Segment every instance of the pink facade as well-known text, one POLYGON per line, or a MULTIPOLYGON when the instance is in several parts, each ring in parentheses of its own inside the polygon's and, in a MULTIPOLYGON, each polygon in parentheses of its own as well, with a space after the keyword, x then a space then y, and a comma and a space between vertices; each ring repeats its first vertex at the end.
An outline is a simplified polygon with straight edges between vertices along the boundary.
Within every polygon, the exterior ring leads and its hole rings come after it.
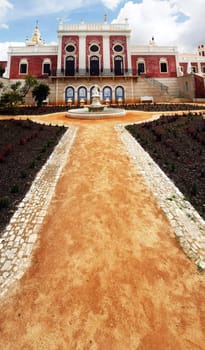
POLYGON ((122 45, 122 52, 119 53, 120 57, 122 54, 123 58, 123 63, 125 73, 128 69, 128 65, 127 48, 127 37, 125 36, 120 35, 116 36, 112 35, 111 37, 110 35, 110 63, 111 71, 115 70, 114 69, 114 62, 113 57, 118 55, 117 54, 115 49, 115 45, 119 44, 122 45))
POLYGON ((137 64, 137 62, 144 61, 144 68, 145 68, 143 73, 140 73, 140 75, 147 77, 162 78, 169 77, 176 77, 177 75, 176 60, 176 56, 174 55, 155 55, 151 54, 149 55, 132 55, 132 63, 133 75, 135 75, 139 74, 137 64), (161 64, 165 63, 167 67, 166 71, 163 72, 161 69, 161 64))
POLYGON ((5 69, 7 65, 7 61, 0 61, 0 66, 4 68, 5 69))
POLYGON ((60 20, 58 31, 58 45, 45 45, 41 38, 40 30, 36 26, 31 41, 27 40, 24 47, 11 47, 8 53, 7 78, 12 79, 24 79, 26 75, 31 75, 39 79, 49 78, 48 82, 53 85, 53 99, 63 101, 80 101, 80 99, 89 100, 92 88, 92 80, 97 80, 101 85, 103 99, 108 98, 112 101, 120 99, 130 101, 139 100, 142 89, 138 87, 138 82, 144 79, 147 91, 142 93, 148 95, 155 93, 161 98, 162 87, 173 97, 179 97, 183 95, 183 89, 180 88, 180 94, 176 95, 179 88, 177 80, 190 74, 195 74, 199 76, 192 80, 195 85, 190 91, 195 91, 196 97, 204 97, 205 51, 205 45, 198 46, 198 54, 180 54, 175 46, 158 46, 155 42, 154 38, 146 45, 133 46, 130 41, 131 30, 127 21, 123 23, 110 24, 105 21, 101 23, 90 23, 68 24, 60 20), (62 89, 59 90, 59 83, 62 89), (152 84, 149 89, 148 84, 152 84), (157 85, 159 90, 157 93, 157 85))
POLYGON ((195 84, 195 97, 198 98, 205 98, 205 92, 204 79, 201 77, 196 75, 194 76, 195 84))
POLYGON ((71 35, 66 35, 62 37, 62 43, 61 50, 62 54, 61 59, 61 70, 64 70, 66 65, 66 57, 67 57, 69 53, 66 51, 66 47, 70 44, 71 44, 74 46, 75 50, 75 67, 78 72, 79 66, 79 36, 74 35, 70 36, 71 35))
POLYGON ((22 79, 27 75, 31 75, 37 78, 45 78, 49 75, 48 74, 44 74, 43 69, 43 63, 47 61, 50 62, 51 66, 51 71, 55 74, 57 66, 57 56, 45 55, 47 56, 40 55, 36 56, 32 55, 33 56, 27 55, 28 56, 23 55, 21 56, 13 56, 11 57, 10 66, 10 74, 9 78, 12 79, 22 79), (21 62, 26 63, 27 65, 26 73, 20 73, 20 66, 21 62))
POLYGON ((90 58, 93 56, 97 56, 95 57, 99 59, 99 68, 102 72, 104 66, 103 51, 103 37, 98 35, 87 35, 86 38, 86 69, 87 73, 89 71, 90 63, 90 58), (91 49, 93 45, 96 45, 96 50, 98 46, 98 50, 97 53, 91 51, 91 49))

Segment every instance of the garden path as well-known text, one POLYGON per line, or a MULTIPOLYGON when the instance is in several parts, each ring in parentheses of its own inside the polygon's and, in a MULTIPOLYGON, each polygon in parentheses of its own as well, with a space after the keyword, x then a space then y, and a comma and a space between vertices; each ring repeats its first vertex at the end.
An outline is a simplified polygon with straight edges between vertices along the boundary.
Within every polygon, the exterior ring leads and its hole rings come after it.
MULTIPOLYGON (((73 121, 59 114, 55 118, 56 123, 76 124, 79 128, 69 158, 57 185, 55 193, 40 231, 38 243, 33 253, 31 265, 20 280, 2 302, 0 316, 0 349, 98 350, 173 349, 182 350, 205 349, 205 312, 204 301, 205 285, 204 276, 197 272, 196 267, 183 253, 173 235, 172 229, 152 194, 147 188, 142 176, 138 174, 116 132, 112 125, 123 120, 107 121, 73 121)), ((142 113, 134 114, 130 113, 125 122, 142 119, 147 115, 142 113)), ((49 117, 44 116, 41 120, 50 121, 49 117)))

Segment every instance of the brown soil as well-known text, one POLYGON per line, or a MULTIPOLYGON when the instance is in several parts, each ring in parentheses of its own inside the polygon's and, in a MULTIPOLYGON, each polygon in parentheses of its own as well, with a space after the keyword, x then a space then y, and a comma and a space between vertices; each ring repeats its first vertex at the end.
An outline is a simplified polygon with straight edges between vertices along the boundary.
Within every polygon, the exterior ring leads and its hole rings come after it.
MULTIPOLYGON (((104 121, 72 121, 59 114, 56 121, 79 125, 79 129, 67 164, 58 183, 55 194, 40 232, 38 245, 34 251, 31 265, 19 283, 15 284, 10 294, 2 301, 0 316, 0 349, 89 350, 149 350, 154 349, 201 350, 205 349, 205 284, 204 275, 200 274, 192 262, 184 255, 175 239, 170 225, 151 194, 146 187, 142 177, 138 174, 113 128, 113 124, 123 119, 104 121)), ((123 121, 143 120, 148 115, 141 113, 129 113, 123 121)), ((49 121, 51 117, 44 116, 43 120, 49 121)))
POLYGON ((0 120, 0 232, 6 226, 21 200, 23 199, 37 173, 46 161, 52 152, 66 128, 53 126, 48 126, 35 123, 29 120, 13 120, 0 120))
POLYGON ((149 123, 133 124, 126 127, 129 132, 138 140, 143 147, 151 156, 164 172, 168 175, 183 194, 186 199, 190 202, 205 220, 205 134, 205 120, 201 114, 194 113, 190 113, 187 115, 182 114, 176 115, 172 115, 164 117, 162 116, 157 120, 149 123))

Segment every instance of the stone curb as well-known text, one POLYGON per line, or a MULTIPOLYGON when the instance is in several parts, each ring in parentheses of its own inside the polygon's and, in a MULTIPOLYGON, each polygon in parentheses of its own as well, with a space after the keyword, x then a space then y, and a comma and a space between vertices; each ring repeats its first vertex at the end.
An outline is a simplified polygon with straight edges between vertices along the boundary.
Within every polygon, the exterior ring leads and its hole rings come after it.
MULTIPOLYGON (((205 222, 202 218, 189 202, 185 200, 184 196, 174 184, 154 161, 150 156, 125 128, 126 125, 130 125, 131 123, 127 124, 120 124, 115 127, 131 158, 137 170, 143 177, 148 187, 156 197, 157 201, 167 217, 183 250, 189 258, 193 259, 200 271, 205 269, 205 222)), ((156 116, 148 120, 147 123, 160 117, 156 116)), ((132 124, 139 124, 146 121, 140 121, 132 124)))

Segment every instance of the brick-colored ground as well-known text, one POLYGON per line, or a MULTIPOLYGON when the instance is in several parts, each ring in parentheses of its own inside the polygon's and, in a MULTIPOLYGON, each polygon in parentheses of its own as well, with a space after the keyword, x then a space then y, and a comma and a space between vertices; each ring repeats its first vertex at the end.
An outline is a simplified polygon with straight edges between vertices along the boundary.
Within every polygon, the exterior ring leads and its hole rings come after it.
MULTIPOLYGON (((3 300, 0 307, 0 349, 90 350, 169 350, 197 350, 205 349, 205 278, 197 270, 195 265, 187 258, 179 247, 168 222, 151 193, 147 189, 142 177, 137 173, 112 125, 123 119, 100 121, 74 121, 59 114, 52 117, 41 117, 41 120, 78 125, 79 129, 71 151, 69 160, 64 169, 39 235, 38 245, 34 251, 31 265, 20 281, 14 285, 11 291, 3 300)), ((130 113, 123 121, 132 121, 142 119, 148 115, 141 113, 130 113)))

